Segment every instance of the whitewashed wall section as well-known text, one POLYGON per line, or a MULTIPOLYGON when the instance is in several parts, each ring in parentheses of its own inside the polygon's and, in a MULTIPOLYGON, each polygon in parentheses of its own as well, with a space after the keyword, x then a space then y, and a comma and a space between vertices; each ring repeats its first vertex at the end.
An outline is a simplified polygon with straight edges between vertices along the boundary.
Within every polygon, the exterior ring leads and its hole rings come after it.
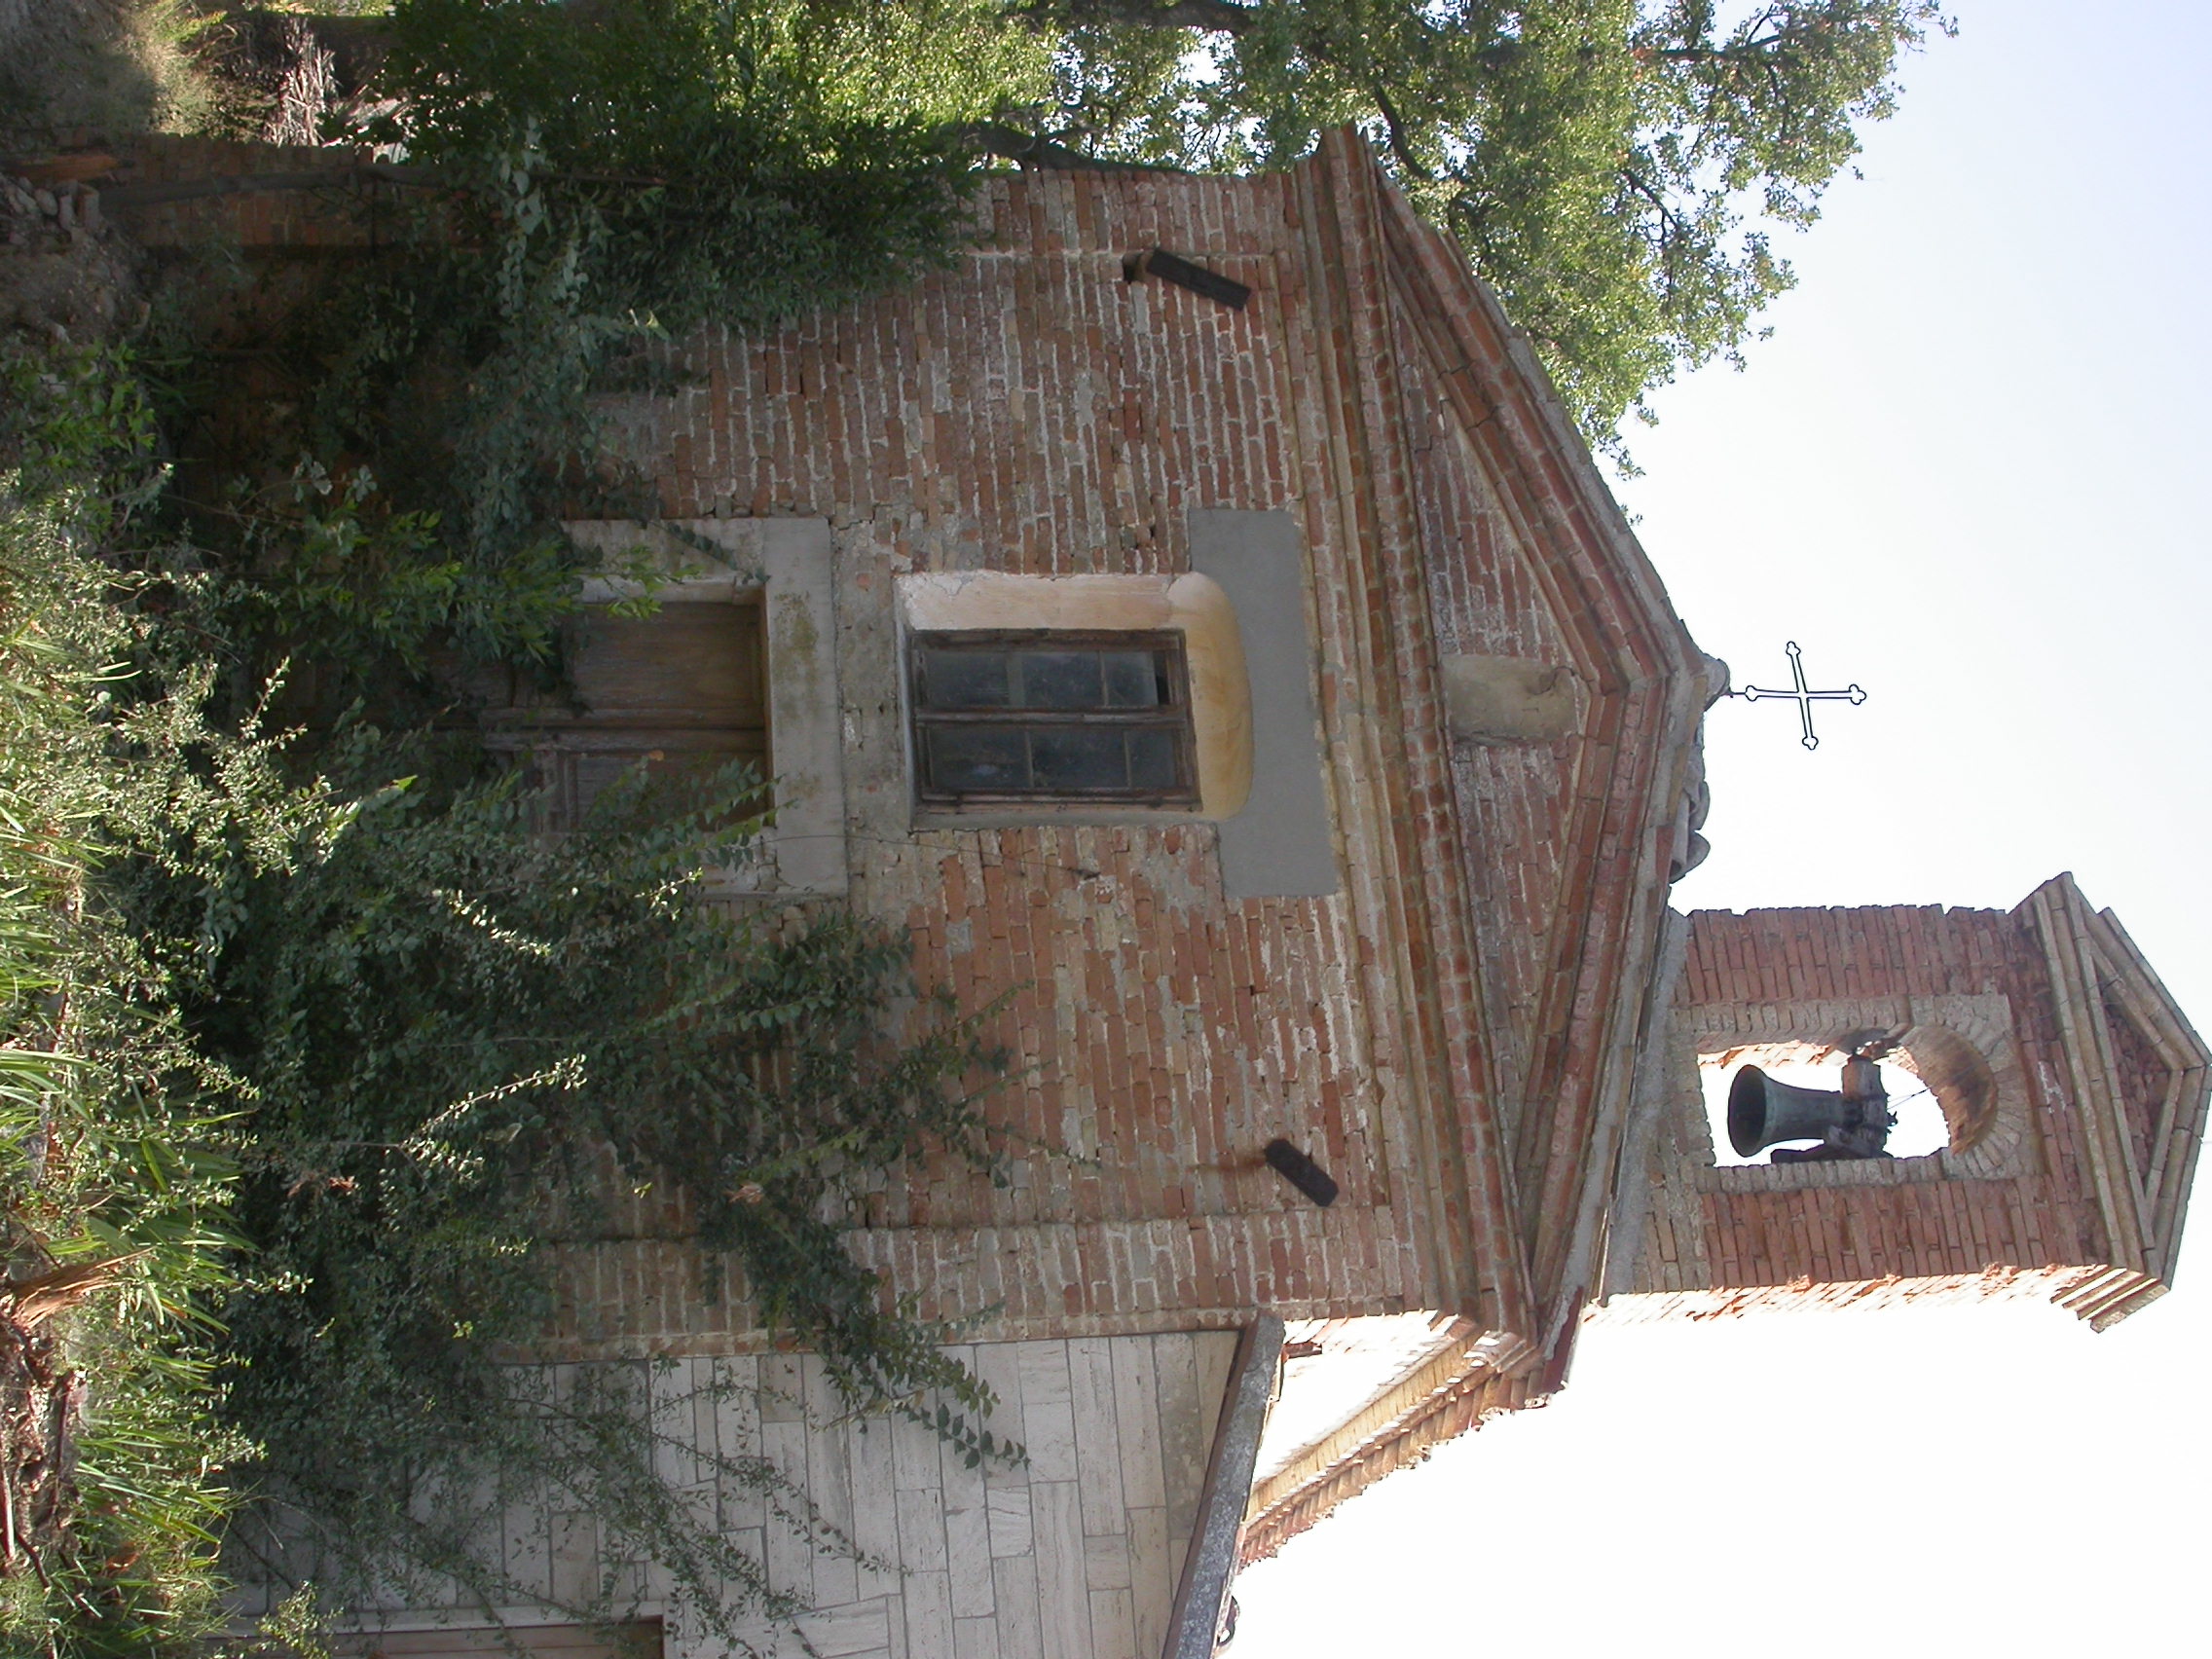
MULTIPOLYGON (((1236 1344, 1235 1333, 1179 1334, 972 1346, 953 1350, 994 1388, 1002 1402, 989 1426, 1027 1447, 1027 1463, 971 1469, 931 1432, 900 1419, 845 1419, 817 1357, 796 1355, 685 1359, 652 1378, 669 1441, 661 1472, 766 1568, 769 1589, 793 1593, 816 1609, 799 1624, 821 1659, 1157 1659, 1162 1648, 1236 1344), (747 1485, 719 1478, 699 1453, 769 1459, 881 1569, 813 1548, 747 1485)), ((674 1601, 656 1567, 607 1559, 595 1517, 535 1508, 508 1513, 500 1541, 506 1572, 522 1586, 574 1605, 609 1588, 615 1617, 665 1619, 667 1659, 720 1659, 732 1647, 674 1601)), ((449 1593, 442 1605, 392 1605, 365 1614, 363 1628, 404 1632, 483 1625, 484 1609, 449 1593)), ((797 1656, 804 1649, 785 1632, 753 1624, 746 1635, 763 1653, 797 1656)), ((527 1604, 498 1610, 511 1624, 544 1625, 546 1611, 527 1604)))

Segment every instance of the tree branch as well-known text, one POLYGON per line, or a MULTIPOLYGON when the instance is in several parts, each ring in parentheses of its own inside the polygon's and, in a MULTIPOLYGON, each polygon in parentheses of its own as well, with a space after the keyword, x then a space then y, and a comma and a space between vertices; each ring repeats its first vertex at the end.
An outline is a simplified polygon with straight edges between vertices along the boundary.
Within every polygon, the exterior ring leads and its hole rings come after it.
POLYGON ((1369 90, 1384 121, 1392 153, 1403 168, 1425 181, 1433 180, 1435 174, 1419 160, 1399 113, 1382 85, 1378 82, 1369 90))
POLYGON ((1672 286, 1676 251, 1683 240, 1688 239, 1690 227, 1677 211, 1671 206, 1662 194, 1634 169, 1624 169, 1620 175, 1630 189, 1646 200, 1655 211, 1660 223, 1658 250, 1669 271, 1669 279, 1672 286))
POLYGON ((977 122, 956 129, 955 134, 988 155, 1014 161, 1024 167, 1048 170, 1096 170, 1120 172, 1156 171, 1179 172, 1183 169, 1093 157, 1037 134, 997 123, 977 122))
POLYGON ((1210 32, 1241 34, 1255 26, 1259 8, 1230 0, 1032 0, 1020 10, 1037 18, 1078 26, 1101 25, 1194 29, 1210 32))

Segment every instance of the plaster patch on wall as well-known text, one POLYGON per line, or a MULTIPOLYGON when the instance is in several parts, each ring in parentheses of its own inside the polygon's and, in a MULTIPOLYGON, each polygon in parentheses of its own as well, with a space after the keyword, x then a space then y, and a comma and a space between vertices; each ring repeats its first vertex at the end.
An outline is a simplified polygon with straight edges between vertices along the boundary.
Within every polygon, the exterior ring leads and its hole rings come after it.
POLYGON ((1567 667, 1520 657, 1456 653, 1441 657, 1450 731, 1455 740, 1488 744, 1552 742, 1577 728, 1579 681, 1567 667))
POLYGON ((1253 751, 1251 794, 1246 810, 1223 824, 1220 845, 1224 889, 1230 899, 1331 896, 1341 888, 1337 855, 1323 777, 1323 747, 1314 693, 1315 650, 1307 612, 1306 561, 1297 522, 1285 511, 1192 508, 1190 516, 1192 565, 1219 581, 1234 604, 1247 643, 1253 751))

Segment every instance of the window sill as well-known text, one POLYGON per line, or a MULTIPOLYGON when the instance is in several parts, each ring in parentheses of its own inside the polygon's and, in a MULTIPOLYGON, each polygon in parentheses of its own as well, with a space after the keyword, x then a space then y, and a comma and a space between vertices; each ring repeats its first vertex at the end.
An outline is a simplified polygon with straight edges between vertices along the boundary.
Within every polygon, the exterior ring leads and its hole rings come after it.
POLYGON ((991 830, 1037 827, 1105 827, 1164 828, 1190 824, 1208 824, 1215 821, 1201 807, 1056 804, 1028 806, 995 804, 988 807, 963 808, 916 805, 910 820, 913 830, 991 830))

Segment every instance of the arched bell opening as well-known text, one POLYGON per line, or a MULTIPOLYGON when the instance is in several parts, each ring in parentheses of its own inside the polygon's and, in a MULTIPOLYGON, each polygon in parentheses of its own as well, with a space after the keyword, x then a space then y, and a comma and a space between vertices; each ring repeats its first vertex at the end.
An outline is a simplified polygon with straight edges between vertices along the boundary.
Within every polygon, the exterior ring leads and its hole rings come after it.
POLYGON ((1853 1075, 1848 1095, 1845 1063, 1859 1044, 1792 1040, 1733 1047, 1699 1055, 1700 1077, 1716 1166, 1798 1161, 1806 1158, 1921 1157, 1972 1144, 1994 1115, 1996 1088, 1987 1066, 1971 1047, 1949 1033, 1936 1033, 1947 1041, 1914 1050, 1896 1047, 1853 1075), (1868 1129, 1877 1112, 1886 1112, 1895 1124, 1883 1134, 1868 1129), (1881 1097, 1871 1108, 1859 1104, 1877 1087, 1881 1097))
POLYGON ((1894 1051, 1893 1059, 1918 1080, 1939 1107, 1946 1124, 1949 1149, 1962 1153, 1982 1141, 1998 1119, 1999 1085, 1988 1060, 1976 1047, 1958 1034, 1938 1026, 1921 1025, 1910 1028, 1894 1051))

